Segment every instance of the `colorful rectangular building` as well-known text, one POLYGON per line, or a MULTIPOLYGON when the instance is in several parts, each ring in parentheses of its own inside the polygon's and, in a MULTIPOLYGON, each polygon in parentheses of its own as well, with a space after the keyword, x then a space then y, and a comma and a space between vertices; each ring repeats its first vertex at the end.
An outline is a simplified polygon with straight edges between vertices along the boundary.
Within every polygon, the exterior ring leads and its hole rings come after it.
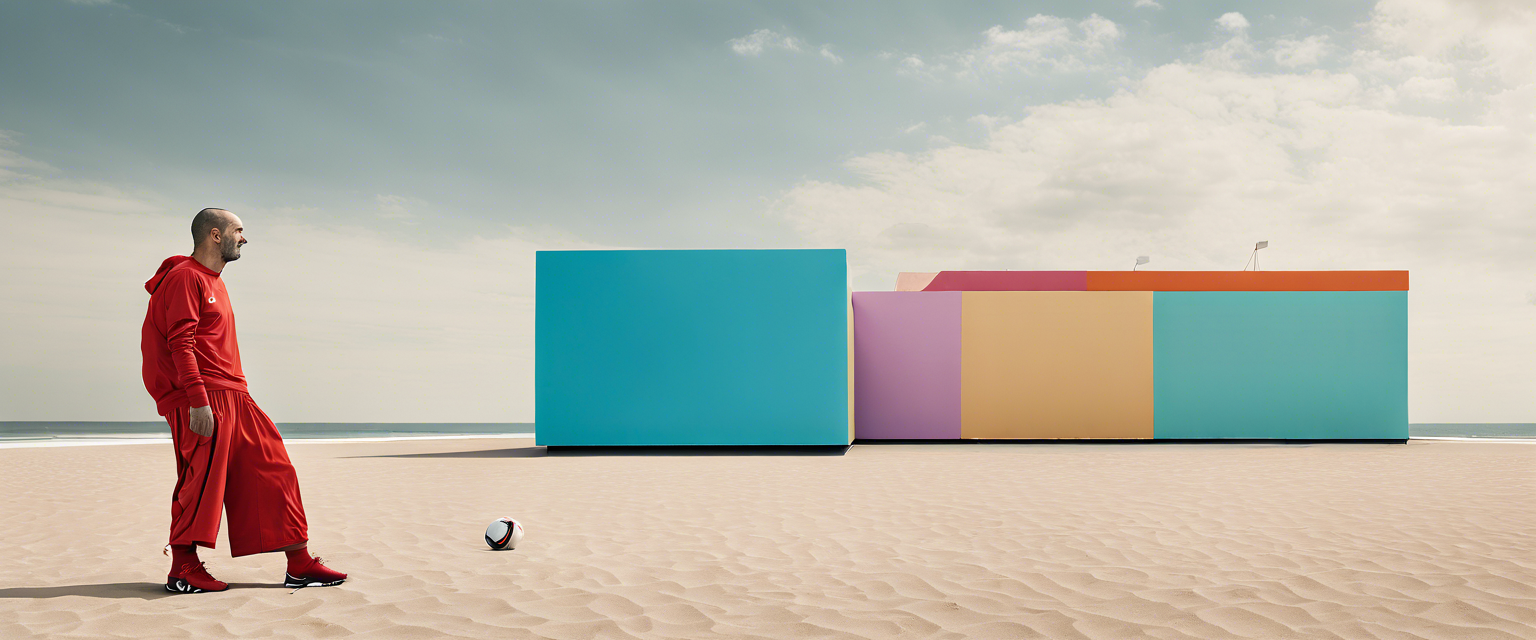
POLYGON ((860 440, 1407 440, 1407 271, 1257 272, 948 272, 902 275, 898 291, 849 293, 843 250, 705 250, 701 251, 545 251, 537 254, 536 364, 536 443, 547 446, 844 445, 860 440))
POLYGON ((1403 440, 1407 438, 1407 271, 1255 272, 1007 272, 907 274, 897 282, 917 290, 854 293, 859 417, 855 435, 861 439, 1156 439, 1403 440))
POLYGON ((853 437, 851 312, 845 250, 657 250, 649 251, 538 251, 535 344, 536 443, 547 446, 771 445, 848 445, 853 437))

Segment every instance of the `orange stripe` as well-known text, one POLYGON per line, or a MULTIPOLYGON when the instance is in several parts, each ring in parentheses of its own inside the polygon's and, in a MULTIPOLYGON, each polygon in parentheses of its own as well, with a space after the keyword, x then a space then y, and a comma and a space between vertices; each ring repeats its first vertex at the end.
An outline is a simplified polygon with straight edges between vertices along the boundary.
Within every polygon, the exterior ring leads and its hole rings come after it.
POLYGON ((1409 271, 1117 271, 1089 271, 1087 275, 1087 291, 1406 291, 1409 287, 1409 271))

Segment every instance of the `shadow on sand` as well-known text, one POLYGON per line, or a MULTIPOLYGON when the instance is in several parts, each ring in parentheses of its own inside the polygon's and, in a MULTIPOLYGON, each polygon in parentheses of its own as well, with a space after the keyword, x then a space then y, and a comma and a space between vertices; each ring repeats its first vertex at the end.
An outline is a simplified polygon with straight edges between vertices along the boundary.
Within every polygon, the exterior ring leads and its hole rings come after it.
MULTIPOLYGON (((180 595, 197 595, 167 592, 163 583, 145 582, 129 582, 62 586, 54 587, 25 587, 0 589, 0 599, 43 599, 73 596, 113 599, 142 599, 149 600, 180 595)), ((286 587, 279 583, 233 583, 229 585, 230 590, 249 589, 281 589, 286 587)))
POLYGON ((545 457, 547 453, 545 447, 520 447, 516 448, 494 449, 429 453, 353 456, 347 458, 518 458, 545 457))
POLYGON ((827 446, 687 446, 683 447, 661 446, 532 447, 427 453, 362 456, 350 456, 356 458, 507 458, 621 456, 656 457, 695 456, 840 456, 845 454, 849 447, 845 445, 827 446))

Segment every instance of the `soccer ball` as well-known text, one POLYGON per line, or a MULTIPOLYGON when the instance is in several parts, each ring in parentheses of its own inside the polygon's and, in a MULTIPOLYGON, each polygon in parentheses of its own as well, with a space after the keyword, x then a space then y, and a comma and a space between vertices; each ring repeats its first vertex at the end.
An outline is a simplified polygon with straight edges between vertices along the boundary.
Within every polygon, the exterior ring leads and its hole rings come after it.
POLYGON ((492 550, 503 550, 514 549, 524 536, 524 529, 516 520, 509 517, 502 517, 490 523, 485 532, 485 541, 492 550))

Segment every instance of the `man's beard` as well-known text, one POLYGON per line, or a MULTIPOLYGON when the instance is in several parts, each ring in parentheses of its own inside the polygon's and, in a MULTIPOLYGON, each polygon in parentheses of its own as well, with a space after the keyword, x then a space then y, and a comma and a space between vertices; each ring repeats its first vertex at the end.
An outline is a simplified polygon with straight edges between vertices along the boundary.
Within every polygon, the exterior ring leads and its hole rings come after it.
POLYGON ((239 259, 240 255, 240 243, 239 245, 233 236, 226 236, 221 243, 221 257, 226 262, 231 262, 239 259))

